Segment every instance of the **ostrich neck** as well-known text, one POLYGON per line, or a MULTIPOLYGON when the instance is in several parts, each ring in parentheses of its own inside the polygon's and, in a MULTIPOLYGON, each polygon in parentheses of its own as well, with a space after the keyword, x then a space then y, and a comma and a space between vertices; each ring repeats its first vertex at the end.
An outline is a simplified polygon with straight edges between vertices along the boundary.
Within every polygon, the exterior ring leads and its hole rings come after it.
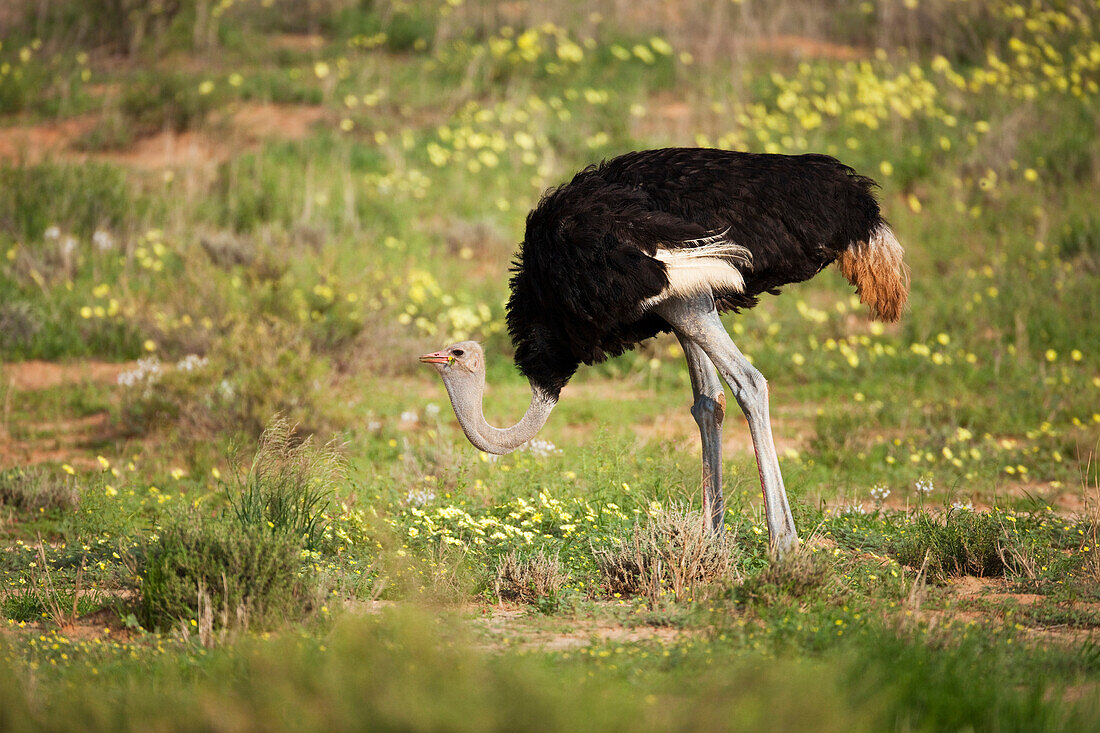
POLYGON ((483 408, 484 383, 473 389, 463 389, 445 379, 446 387, 459 422, 468 439, 477 449, 494 454, 505 454, 511 452, 535 436, 545 423, 557 400, 532 384, 532 398, 529 406, 521 420, 513 426, 506 428, 498 428, 489 424, 484 417, 483 408))

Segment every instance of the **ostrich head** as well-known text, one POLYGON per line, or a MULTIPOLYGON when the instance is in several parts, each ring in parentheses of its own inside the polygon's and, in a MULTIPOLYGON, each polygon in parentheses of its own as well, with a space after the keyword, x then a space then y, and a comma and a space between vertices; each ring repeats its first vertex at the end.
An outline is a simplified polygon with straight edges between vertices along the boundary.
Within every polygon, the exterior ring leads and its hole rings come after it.
POLYGON ((466 390, 478 388, 484 384, 485 374, 484 352, 480 344, 474 341, 462 341, 439 351, 420 356, 419 360, 423 363, 431 364, 447 385, 455 384, 466 390))
POLYGON ((458 420, 467 437, 476 448, 489 453, 502 454, 510 452, 532 438, 544 424, 557 401, 533 386, 531 403, 523 418, 513 427, 501 429, 489 425, 484 417, 482 406, 486 372, 484 352, 480 344, 473 341, 462 341, 438 351, 420 356, 419 360, 432 366, 442 378, 458 420))

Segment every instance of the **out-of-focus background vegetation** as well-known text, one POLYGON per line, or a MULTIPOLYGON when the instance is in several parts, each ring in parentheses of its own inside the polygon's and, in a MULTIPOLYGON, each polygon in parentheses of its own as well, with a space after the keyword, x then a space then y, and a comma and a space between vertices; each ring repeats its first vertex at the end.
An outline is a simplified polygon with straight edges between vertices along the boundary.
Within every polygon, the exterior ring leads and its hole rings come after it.
POLYGON ((153 720, 240 727, 307 727, 489 728, 777 726, 775 714, 822 729, 1080 729, 1096 722, 1100 609, 1095 452, 1100 438, 1100 32, 1098 3, 960 0, 529 2, 334 0, 8 0, 0 9, 0 621, 0 725, 134 727, 153 720), (503 319, 509 263, 538 196, 587 164, 628 150, 692 144, 775 153, 828 152, 880 182, 882 204, 914 269, 911 310, 896 327, 869 322, 844 279, 831 270, 726 321, 737 342, 769 379, 780 463, 808 551, 789 563, 769 566, 753 455, 743 420, 731 411, 725 427, 729 538, 716 546, 698 535, 698 441, 680 348, 667 336, 576 377, 538 442, 499 461, 477 453, 458 431, 441 385, 415 356, 465 337, 483 340, 490 356, 487 412, 497 424, 518 419, 529 393, 511 366, 503 319))

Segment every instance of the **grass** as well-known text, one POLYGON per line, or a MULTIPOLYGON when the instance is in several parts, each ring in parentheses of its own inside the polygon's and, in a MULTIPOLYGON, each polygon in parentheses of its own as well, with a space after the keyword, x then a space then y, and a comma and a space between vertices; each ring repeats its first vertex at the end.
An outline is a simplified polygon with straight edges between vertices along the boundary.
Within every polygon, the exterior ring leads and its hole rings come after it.
POLYGON ((684 4, 674 19, 605 2, 506 8, 484 3, 273 3, 185 2, 118 15, 117 3, 15 3, 0 53, 0 617, 0 728, 232 725, 254 729, 384 727, 408 729, 727 728, 1079 730, 1097 727, 1097 567, 1098 325, 1095 107, 1100 93, 1095 7, 1085 2, 1029 7, 1006 0, 977 7, 881 0, 833 13, 796 0, 768 12, 684 4), (530 395, 510 364, 503 314, 509 263, 527 211, 544 191, 600 157, 661 145, 711 145, 767 152, 833 154, 881 182, 881 201, 914 269, 911 309, 897 326, 869 323, 844 280, 831 271, 725 320, 735 340, 767 377, 782 470, 805 546, 785 563, 770 562, 754 457, 737 411, 725 420, 727 528, 722 544, 701 532, 698 441, 682 354, 669 336, 576 376, 537 443, 495 461, 468 448, 439 384, 414 356, 467 337, 482 340, 490 357, 486 415, 495 425, 517 420, 530 395), (41 358, 68 376, 40 385, 41 358), (100 378, 96 362, 123 363, 100 378))
POLYGON ((309 438, 295 444, 294 429, 284 418, 276 418, 266 427, 247 475, 236 475, 224 491, 236 521, 253 531, 285 535, 301 543, 309 550, 317 549, 324 534, 325 515, 343 472, 342 461, 333 443, 319 449, 313 446, 309 438))

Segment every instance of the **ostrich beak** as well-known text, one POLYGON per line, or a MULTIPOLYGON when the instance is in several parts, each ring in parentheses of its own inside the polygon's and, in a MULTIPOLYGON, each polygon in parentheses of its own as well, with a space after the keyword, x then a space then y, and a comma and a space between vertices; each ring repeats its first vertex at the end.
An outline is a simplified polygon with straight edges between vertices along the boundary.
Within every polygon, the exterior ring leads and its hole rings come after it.
POLYGON ((423 363, 444 364, 448 363, 453 359, 443 351, 438 351, 432 353, 421 355, 418 360, 423 363))

